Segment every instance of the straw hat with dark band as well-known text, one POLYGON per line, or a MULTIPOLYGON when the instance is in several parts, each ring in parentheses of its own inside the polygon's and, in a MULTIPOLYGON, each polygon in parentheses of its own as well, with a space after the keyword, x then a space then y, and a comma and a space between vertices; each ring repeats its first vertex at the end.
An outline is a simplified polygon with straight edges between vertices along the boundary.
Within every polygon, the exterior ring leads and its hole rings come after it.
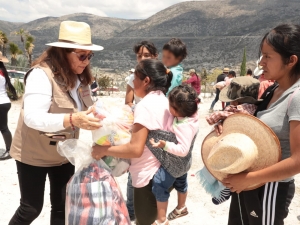
POLYGON ((240 77, 239 77, 232 79, 231 84, 222 89, 220 93, 219 99, 223 102, 228 102, 237 101, 240 103, 246 103, 253 104, 258 102, 261 100, 257 100, 259 91, 260 83, 257 79, 251 77, 246 76, 240 77))
MULTIPOLYGON (((260 170, 275 164, 281 160, 281 149, 279 140, 273 131, 261 121, 255 117, 242 114, 235 114, 230 116, 224 121, 223 128, 223 133, 218 137, 215 131, 214 131, 205 138, 203 142, 201 151, 203 162, 208 170, 217 180, 221 181, 230 174, 237 174, 243 172, 248 172, 260 170)), ((256 189, 264 184, 255 184, 245 190, 256 189)))
POLYGON ((68 48, 81 49, 95 51, 100 51, 104 49, 102 46, 92 44, 91 37, 91 31, 90 26, 86 23, 82 22, 70 21, 63 21, 60 25, 59 38, 58 42, 50 43, 46 45, 63 48, 68 48))
POLYGON ((3 54, 0 50, 0 61, 4 63, 8 63, 10 61, 4 56, 3 55, 3 54))

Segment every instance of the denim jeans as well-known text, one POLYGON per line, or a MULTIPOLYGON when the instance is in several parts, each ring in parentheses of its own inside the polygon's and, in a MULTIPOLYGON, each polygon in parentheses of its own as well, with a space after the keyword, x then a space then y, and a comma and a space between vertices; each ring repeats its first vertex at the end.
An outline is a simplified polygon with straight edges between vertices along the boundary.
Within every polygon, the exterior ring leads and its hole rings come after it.
POLYGON ((216 94, 215 98, 212 103, 210 109, 213 109, 215 105, 219 100, 220 90, 218 89, 216 89, 216 94))
POLYGON ((128 173, 127 191, 127 200, 126 204, 129 214, 129 215, 131 219, 135 217, 134 206, 134 189, 132 185, 132 181, 130 173, 128 173))
POLYGON ((173 186, 178 192, 182 193, 186 193, 188 188, 187 178, 187 174, 185 174, 179 178, 175 178, 170 174, 162 167, 161 166, 154 176, 153 180, 152 181, 153 185, 152 186, 152 191, 157 201, 162 202, 167 202, 170 196, 170 190, 173 186))

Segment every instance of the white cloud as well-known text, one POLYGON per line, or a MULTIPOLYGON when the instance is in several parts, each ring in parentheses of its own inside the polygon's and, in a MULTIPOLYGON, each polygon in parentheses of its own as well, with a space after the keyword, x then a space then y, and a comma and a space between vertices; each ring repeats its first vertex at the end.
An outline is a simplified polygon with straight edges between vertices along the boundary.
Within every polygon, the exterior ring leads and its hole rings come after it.
POLYGON ((148 1, 144 0, 60 0, 11 0, 1 2, 0 9, 0 20, 3 20, 15 22, 28 22, 43 17, 50 16, 54 16, 56 17, 69 14, 81 12, 95 14, 101 16, 105 16, 132 19, 144 19, 176 3, 187 1, 188 0, 152 0, 148 1))

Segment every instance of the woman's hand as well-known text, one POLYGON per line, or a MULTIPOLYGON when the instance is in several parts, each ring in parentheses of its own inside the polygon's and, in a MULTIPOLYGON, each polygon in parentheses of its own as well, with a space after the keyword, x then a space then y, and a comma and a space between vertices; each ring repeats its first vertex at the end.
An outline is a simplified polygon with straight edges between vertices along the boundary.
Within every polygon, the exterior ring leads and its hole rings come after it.
POLYGON ((214 127, 215 131, 219 137, 222 133, 223 131, 223 121, 221 121, 217 123, 214 127))
POLYGON ((95 145, 94 147, 93 145, 92 157, 97 160, 99 160, 105 156, 106 156, 106 153, 107 149, 111 146, 105 146, 95 145))
MULTIPOLYGON (((96 118, 88 115, 91 113, 93 113, 93 106, 86 111, 74 113, 72 115, 72 121, 73 125, 79 128, 87 130, 95 130, 100 128, 101 127, 100 120, 99 118, 96 118)), ((64 128, 69 127, 71 126, 70 115, 71 114, 66 114, 64 118, 64 128)))
POLYGON ((239 173, 241 174, 230 175, 222 181, 223 185, 227 187, 228 188, 230 188, 231 192, 234 192, 239 193, 243 191, 249 187, 256 184, 253 178, 252 173, 239 173))

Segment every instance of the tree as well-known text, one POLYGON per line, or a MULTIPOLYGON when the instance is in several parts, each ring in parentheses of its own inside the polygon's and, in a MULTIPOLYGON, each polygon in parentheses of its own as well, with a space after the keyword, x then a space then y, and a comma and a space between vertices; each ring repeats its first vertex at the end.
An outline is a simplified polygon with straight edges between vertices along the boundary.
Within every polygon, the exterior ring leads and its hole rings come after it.
POLYGON ((27 33, 24 29, 20 29, 19 31, 14 32, 16 36, 17 35, 20 36, 20 39, 23 45, 24 49, 24 54, 26 52, 24 38, 27 33))
POLYGON ((31 67, 32 61, 32 57, 34 46, 33 41, 34 43, 34 38, 32 36, 28 35, 26 36, 26 40, 25 49, 27 54, 28 60, 28 66, 31 67))
POLYGON ((111 80, 110 78, 106 76, 101 76, 103 77, 98 78, 98 83, 100 90, 105 90, 110 86, 111 80))
POLYGON ((202 85, 206 86, 205 87, 204 93, 207 93, 207 72, 205 68, 203 68, 201 72, 201 81, 202 85))
POLYGON ((0 30, 0 40, 1 50, 4 56, 6 56, 6 44, 8 43, 8 39, 6 35, 3 31, 0 30))
POLYGON ((10 43, 9 46, 9 51, 11 55, 11 65, 13 66, 17 66, 18 60, 17 61, 17 56, 23 54, 23 53, 15 43, 10 43))
POLYGON ((245 76, 246 74, 246 48, 244 48, 243 59, 240 70, 240 76, 245 76))

